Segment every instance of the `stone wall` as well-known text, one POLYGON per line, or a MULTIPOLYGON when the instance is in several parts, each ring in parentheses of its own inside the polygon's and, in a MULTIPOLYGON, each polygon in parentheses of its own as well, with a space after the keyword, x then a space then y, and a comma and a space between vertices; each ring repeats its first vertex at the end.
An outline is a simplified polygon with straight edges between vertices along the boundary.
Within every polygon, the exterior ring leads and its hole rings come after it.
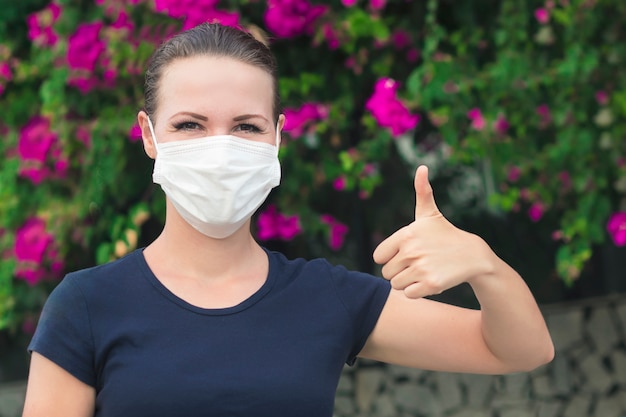
MULTIPOLYGON (((352 368, 347 367, 339 383, 334 417, 626 417, 626 294, 567 304, 547 306, 543 308, 556 348, 556 355, 553 362, 532 372, 501 376, 490 376, 433 372, 387 365, 361 360, 352 368)), ((20 417, 25 389, 24 381, 0 385, 0 417, 20 417)))
POLYGON ((544 307, 543 310, 555 344, 556 352, 554 361, 532 372, 500 376, 490 376, 431 372, 386 365, 362 360, 352 369, 346 368, 339 384, 334 417, 626 417, 626 295, 544 307))

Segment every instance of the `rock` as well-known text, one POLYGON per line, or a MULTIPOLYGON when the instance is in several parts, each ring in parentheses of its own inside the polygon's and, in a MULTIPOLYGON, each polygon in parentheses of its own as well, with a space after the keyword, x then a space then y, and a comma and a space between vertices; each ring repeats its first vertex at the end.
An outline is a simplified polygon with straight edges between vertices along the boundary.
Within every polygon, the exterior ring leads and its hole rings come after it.
POLYGON ((583 314, 581 309, 574 309, 560 312, 555 312, 546 317, 546 321, 550 331, 556 351, 561 351, 566 350, 581 341, 583 332, 582 333, 583 314))
POLYGON ((334 410, 336 415, 344 416, 348 417, 354 415, 355 411, 354 403, 351 397, 339 396, 335 398, 335 405, 334 410))
POLYGON ((626 389, 626 353, 622 351, 615 351, 611 356, 611 362, 616 382, 620 384, 626 389))
POLYGON ((554 385, 547 374, 543 374, 541 375, 537 375, 532 378, 532 390, 534 398, 552 398, 555 394, 554 385))
POLYGON ((601 394, 605 394, 610 390, 614 383, 614 379, 603 364, 602 359, 597 353, 593 355, 589 356, 580 362, 580 369, 585 379, 585 383, 582 388, 584 392, 597 392, 601 394))
POLYGON ((463 396, 459 380, 458 374, 446 373, 442 372, 440 373, 436 373, 435 377, 437 388, 437 390, 442 401, 442 408, 447 411, 454 409, 460 406, 463 401, 463 396))
POLYGON ((536 417, 557 417, 561 415, 560 411, 562 410, 563 406, 562 401, 545 401, 538 403, 536 417))
POLYGON ((20 417, 22 413, 26 389, 26 382, 24 381, 8 383, 0 385, 0 417, 20 417))
POLYGON ((417 413, 431 417, 437 417, 441 415, 441 404, 433 391, 427 387, 409 383, 402 383, 396 387, 394 395, 394 401, 400 410, 412 413, 417 413))
POLYGON ((611 416, 619 417, 624 415, 624 402, 621 398, 616 395, 612 395, 614 396, 600 398, 597 402, 594 412, 592 416, 597 417, 613 417, 611 416))
POLYGON ((556 354, 551 365, 552 377, 555 392, 562 395, 567 395, 574 386, 573 373, 570 367, 568 358, 563 354, 556 354))
POLYGON ((608 307, 596 307, 593 311, 591 316, 585 326, 586 330, 590 337, 597 352, 603 355, 607 353, 619 342, 620 336, 613 322, 612 313, 608 307))
POLYGON ((376 417, 397 417, 397 409, 395 404, 393 400, 389 394, 384 394, 377 397, 374 403, 374 411, 373 415, 376 417))
POLYGON ((485 375, 463 374, 460 377, 465 389, 467 393, 467 404, 472 407, 482 407, 486 405, 489 397, 494 387, 494 377, 485 375))
POLYGON ((499 417, 535 417, 535 414, 532 409, 524 407, 525 408, 516 408, 504 409, 500 410, 499 414, 499 417))
POLYGON ((380 368, 365 368, 355 372, 355 388, 354 390, 356 406, 359 412, 366 413, 370 411, 372 404, 382 385, 385 375, 384 370, 380 368))
POLYGON ((568 417, 588 417, 590 416, 592 397, 589 395, 576 395, 572 396, 564 411, 562 415, 568 417))

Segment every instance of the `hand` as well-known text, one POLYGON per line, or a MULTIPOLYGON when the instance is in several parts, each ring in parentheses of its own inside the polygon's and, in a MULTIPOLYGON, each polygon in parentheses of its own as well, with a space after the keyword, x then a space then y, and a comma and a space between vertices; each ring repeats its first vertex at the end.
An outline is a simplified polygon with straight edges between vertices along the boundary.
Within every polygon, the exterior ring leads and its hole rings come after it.
POLYGON ((385 279, 390 280, 393 289, 402 290, 408 298, 417 298, 437 294, 471 279, 492 272, 495 255, 484 241, 476 235, 466 232, 454 226, 441 214, 435 202, 432 189, 428 179, 428 168, 420 165, 416 172, 414 184, 416 193, 415 221, 397 231, 381 243, 373 253, 375 263, 383 264, 382 274, 385 279))

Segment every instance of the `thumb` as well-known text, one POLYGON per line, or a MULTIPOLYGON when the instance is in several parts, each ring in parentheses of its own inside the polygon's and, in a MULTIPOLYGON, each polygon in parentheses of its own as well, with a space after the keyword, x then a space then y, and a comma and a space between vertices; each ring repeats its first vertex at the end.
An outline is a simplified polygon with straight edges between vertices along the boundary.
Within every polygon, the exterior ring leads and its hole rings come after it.
POLYGON ((417 168, 415 176, 414 185, 416 197, 415 215, 416 219, 420 217, 427 217, 439 214, 439 210, 434 199, 432 187, 428 179, 428 166, 422 165, 417 168))

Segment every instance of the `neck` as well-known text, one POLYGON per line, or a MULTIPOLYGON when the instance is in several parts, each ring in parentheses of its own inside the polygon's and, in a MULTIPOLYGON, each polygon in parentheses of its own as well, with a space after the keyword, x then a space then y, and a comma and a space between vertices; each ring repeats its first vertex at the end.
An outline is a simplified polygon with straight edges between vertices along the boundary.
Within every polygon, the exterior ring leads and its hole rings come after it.
POLYGON ((216 239, 206 236, 195 229, 184 220, 168 202, 166 221, 163 231, 155 241, 146 248, 145 255, 150 258, 168 271, 174 271, 178 274, 205 281, 216 281, 225 280, 236 277, 267 262, 267 258, 263 250, 251 235, 249 221, 228 238, 216 239))

